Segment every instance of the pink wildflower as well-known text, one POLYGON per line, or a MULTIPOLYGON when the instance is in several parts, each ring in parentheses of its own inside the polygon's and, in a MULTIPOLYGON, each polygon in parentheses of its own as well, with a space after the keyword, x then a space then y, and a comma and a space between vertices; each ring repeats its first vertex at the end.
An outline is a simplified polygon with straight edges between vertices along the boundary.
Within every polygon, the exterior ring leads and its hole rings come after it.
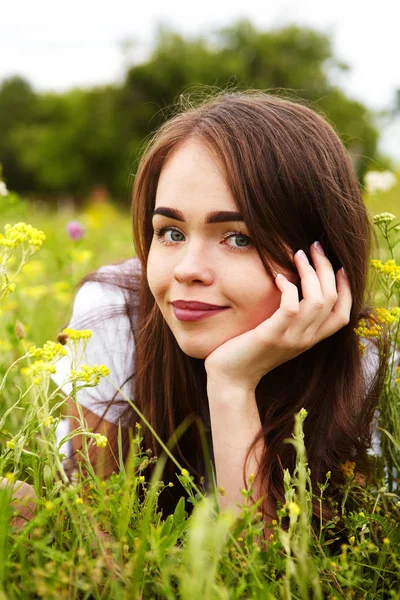
POLYGON ((76 221, 70 221, 66 226, 66 230, 69 236, 72 240, 78 240, 82 238, 85 232, 85 230, 83 226, 80 222, 76 221))

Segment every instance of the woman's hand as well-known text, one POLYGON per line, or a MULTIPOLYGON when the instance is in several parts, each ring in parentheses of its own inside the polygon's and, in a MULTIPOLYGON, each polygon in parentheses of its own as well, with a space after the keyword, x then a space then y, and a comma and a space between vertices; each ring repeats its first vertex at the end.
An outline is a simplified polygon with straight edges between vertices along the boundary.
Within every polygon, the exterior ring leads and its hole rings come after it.
POLYGON ((224 343, 207 356, 205 363, 208 380, 219 385, 235 386, 250 391, 254 391, 261 378, 272 369, 306 351, 322 340, 335 333, 349 323, 352 300, 349 281, 340 268, 336 275, 329 260, 318 252, 313 244, 310 249, 315 269, 301 258, 301 251, 294 255, 295 264, 300 276, 303 298, 300 303, 297 287, 283 277, 276 277, 275 282, 282 294, 280 305, 274 314, 255 328, 231 339, 224 343))

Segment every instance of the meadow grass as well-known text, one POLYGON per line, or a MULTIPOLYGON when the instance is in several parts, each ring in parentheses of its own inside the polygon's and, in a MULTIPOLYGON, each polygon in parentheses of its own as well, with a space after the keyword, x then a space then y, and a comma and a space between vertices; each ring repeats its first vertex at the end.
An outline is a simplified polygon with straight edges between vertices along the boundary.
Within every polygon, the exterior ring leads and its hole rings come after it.
MULTIPOLYGON (((162 481, 163 467, 168 450, 164 443, 164 456, 150 457, 143 446, 142 425, 147 423, 138 410, 138 423, 132 436, 130 458, 124 465, 120 446, 119 471, 104 481, 96 475, 87 456, 91 444, 104 445, 103 437, 90 431, 81 413, 80 425, 71 435, 83 434, 83 466, 71 483, 64 471, 55 429, 65 409, 65 397, 49 377, 64 349, 54 341, 71 314, 74 287, 83 275, 99 266, 133 256, 130 217, 107 205, 95 205, 78 214, 50 214, 13 197, 1 216, 0 232, 7 223, 30 223, 40 231, 21 228, 15 247, 0 246, 1 283, 0 352, 0 475, 5 483, 0 489, 0 600, 23 598, 119 599, 156 598, 195 600, 254 598, 277 599, 399 598, 400 591, 400 537, 399 516, 400 420, 399 401, 400 377, 393 363, 380 404, 380 426, 382 430, 382 457, 376 456, 374 481, 361 483, 355 478, 355 463, 345 462, 344 500, 340 505, 328 497, 334 516, 328 523, 311 521, 311 499, 324 499, 329 492, 329 472, 318 490, 312 490, 303 435, 304 409, 295 416, 294 434, 288 441, 296 448, 297 462, 293 473, 285 471, 285 503, 279 507, 277 521, 272 523, 266 540, 262 540, 263 516, 248 500, 253 490, 244 490, 240 516, 219 509, 218 495, 195 485, 193 476, 176 462, 176 482, 190 497, 186 501, 182 496, 173 514, 163 519, 157 507, 157 499, 167 485, 162 481), (24 506, 12 501, 17 481, 29 482, 35 493, 31 518, 23 523, 24 506), (66 222, 75 218, 86 226, 86 236, 75 242, 65 233, 66 222), (149 461, 157 461, 153 479, 147 484, 142 474, 149 461)), ((375 292, 376 306, 384 308, 380 322, 359 324, 370 336, 374 327, 387 327, 395 348, 399 341, 400 274, 396 281, 396 263, 384 266, 387 260, 395 259, 396 230, 391 229, 398 220, 382 217, 376 220, 382 242, 374 269, 379 281, 375 292)), ((399 186, 387 192, 376 192, 365 198, 372 214, 388 212, 392 196, 400 198, 399 186)), ((94 369, 72 376, 75 397, 81 386, 92 385, 108 372, 94 369)), ((90 339, 81 332, 71 332, 67 342, 78 354, 90 339)))

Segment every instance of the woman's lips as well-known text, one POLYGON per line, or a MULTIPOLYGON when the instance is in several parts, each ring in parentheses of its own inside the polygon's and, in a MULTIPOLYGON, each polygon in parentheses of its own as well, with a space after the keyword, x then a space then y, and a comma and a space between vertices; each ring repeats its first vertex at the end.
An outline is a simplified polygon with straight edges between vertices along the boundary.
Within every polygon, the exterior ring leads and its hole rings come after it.
POLYGON ((183 321, 195 321, 215 315, 225 310, 230 307, 223 307, 218 309, 204 310, 195 310, 181 309, 173 306, 174 313, 177 319, 183 321))

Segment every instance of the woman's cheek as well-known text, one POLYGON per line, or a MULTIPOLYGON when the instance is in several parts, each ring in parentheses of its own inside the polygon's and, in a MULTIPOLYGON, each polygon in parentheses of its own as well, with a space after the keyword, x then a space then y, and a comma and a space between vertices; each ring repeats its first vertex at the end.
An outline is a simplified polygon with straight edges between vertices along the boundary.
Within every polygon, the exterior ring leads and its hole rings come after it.
POLYGON ((147 279, 150 290, 152 294, 156 300, 160 300, 166 292, 168 288, 168 283, 169 279, 166 275, 165 269, 163 269, 159 262, 152 260, 149 255, 147 270, 147 279))

